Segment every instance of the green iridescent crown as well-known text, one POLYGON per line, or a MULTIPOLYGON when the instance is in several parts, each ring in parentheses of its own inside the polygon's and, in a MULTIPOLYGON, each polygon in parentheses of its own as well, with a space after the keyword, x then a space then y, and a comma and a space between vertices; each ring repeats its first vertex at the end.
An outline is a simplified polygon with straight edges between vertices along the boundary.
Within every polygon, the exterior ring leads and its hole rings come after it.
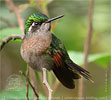
POLYGON ((33 22, 43 22, 49 19, 48 18, 46 15, 39 13, 36 14, 33 14, 30 16, 29 17, 26 21, 25 26, 25 34, 27 34, 30 26, 31 26, 33 22))

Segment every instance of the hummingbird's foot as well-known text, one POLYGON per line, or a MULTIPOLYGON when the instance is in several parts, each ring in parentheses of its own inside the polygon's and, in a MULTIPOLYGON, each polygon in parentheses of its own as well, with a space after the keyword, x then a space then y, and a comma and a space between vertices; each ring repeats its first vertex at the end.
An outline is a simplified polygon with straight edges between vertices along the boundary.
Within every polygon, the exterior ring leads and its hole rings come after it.
POLYGON ((52 96, 52 90, 49 85, 47 81, 46 72, 46 68, 44 68, 42 69, 43 73, 43 84, 46 85, 47 88, 49 92, 49 95, 48 100, 51 100, 52 96))

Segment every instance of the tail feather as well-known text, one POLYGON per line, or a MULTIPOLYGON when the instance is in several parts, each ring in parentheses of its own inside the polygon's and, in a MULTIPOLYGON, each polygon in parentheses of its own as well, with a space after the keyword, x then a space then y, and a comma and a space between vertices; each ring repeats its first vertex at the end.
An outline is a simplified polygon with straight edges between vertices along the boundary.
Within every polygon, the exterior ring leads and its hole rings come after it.
POLYGON ((81 75, 85 78, 91 81, 92 81, 91 78, 91 76, 89 72, 76 64, 71 61, 70 63, 67 63, 70 69, 75 72, 75 71, 81 75))
POLYGON ((79 74, 74 72, 75 71, 70 70, 70 72, 72 75, 73 79, 80 79, 81 77, 79 74))

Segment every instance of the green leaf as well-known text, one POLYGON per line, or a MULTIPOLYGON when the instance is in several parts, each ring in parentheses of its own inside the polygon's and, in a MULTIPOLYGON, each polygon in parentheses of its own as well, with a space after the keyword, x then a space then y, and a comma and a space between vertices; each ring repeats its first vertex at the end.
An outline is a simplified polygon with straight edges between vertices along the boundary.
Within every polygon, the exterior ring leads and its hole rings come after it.
POLYGON ((106 68, 107 68, 108 64, 110 60, 111 55, 107 53, 100 53, 98 54, 93 54, 89 56, 89 62, 94 62, 100 65, 101 67, 106 68))
POLYGON ((4 39, 2 38, 5 38, 12 35, 21 35, 21 32, 19 28, 18 27, 16 28, 8 28, 0 30, 0 41, 4 39))
POLYGON ((70 51, 68 53, 71 59, 77 64, 82 65, 83 63, 83 53, 82 52, 70 51))
MULTIPOLYGON (((26 87, 22 88, 15 89, 5 90, 0 93, 0 100, 27 100, 26 97, 26 87)), ((32 89, 29 89, 29 99, 32 100, 33 100, 33 96, 32 89)), ((46 100, 46 98, 41 94, 39 94, 39 96, 40 100, 46 100)))
MULTIPOLYGON (((88 63, 93 62, 94 62, 100 65, 101 67, 106 68, 107 68, 108 63, 110 59, 111 54, 107 53, 101 53, 97 54, 90 54, 88 57, 88 63)), ((83 65, 84 58, 84 54, 81 52, 70 51, 68 52, 71 59, 76 63, 80 65, 83 65)))

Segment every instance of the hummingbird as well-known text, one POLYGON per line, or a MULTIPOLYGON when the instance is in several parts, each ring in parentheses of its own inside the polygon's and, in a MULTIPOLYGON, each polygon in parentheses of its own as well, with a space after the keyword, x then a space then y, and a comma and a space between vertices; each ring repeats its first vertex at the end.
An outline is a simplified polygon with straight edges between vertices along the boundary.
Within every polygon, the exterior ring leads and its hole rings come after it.
POLYGON ((71 89, 75 88, 75 82, 73 82, 77 79, 80 79, 81 77, 82 76, 87 79, 90 80, 91 78, 91 76, 89 72, 78 65, 71 60, 64 45, 60 39, 53 34, 51 32, 51 22, 55 20, 63 17, 65 15, 62 15, 49 19, 46 15, 41 13, 36 13, 38 14, 33 14, 26 20, 25 25, 25 35, 21 45, 21 55, 25 62, 31 66, 34 70, 38 71, 42 71, 44 72, 46 70, 53 71, 53 72, 59 81, 67 88, 71 89))

